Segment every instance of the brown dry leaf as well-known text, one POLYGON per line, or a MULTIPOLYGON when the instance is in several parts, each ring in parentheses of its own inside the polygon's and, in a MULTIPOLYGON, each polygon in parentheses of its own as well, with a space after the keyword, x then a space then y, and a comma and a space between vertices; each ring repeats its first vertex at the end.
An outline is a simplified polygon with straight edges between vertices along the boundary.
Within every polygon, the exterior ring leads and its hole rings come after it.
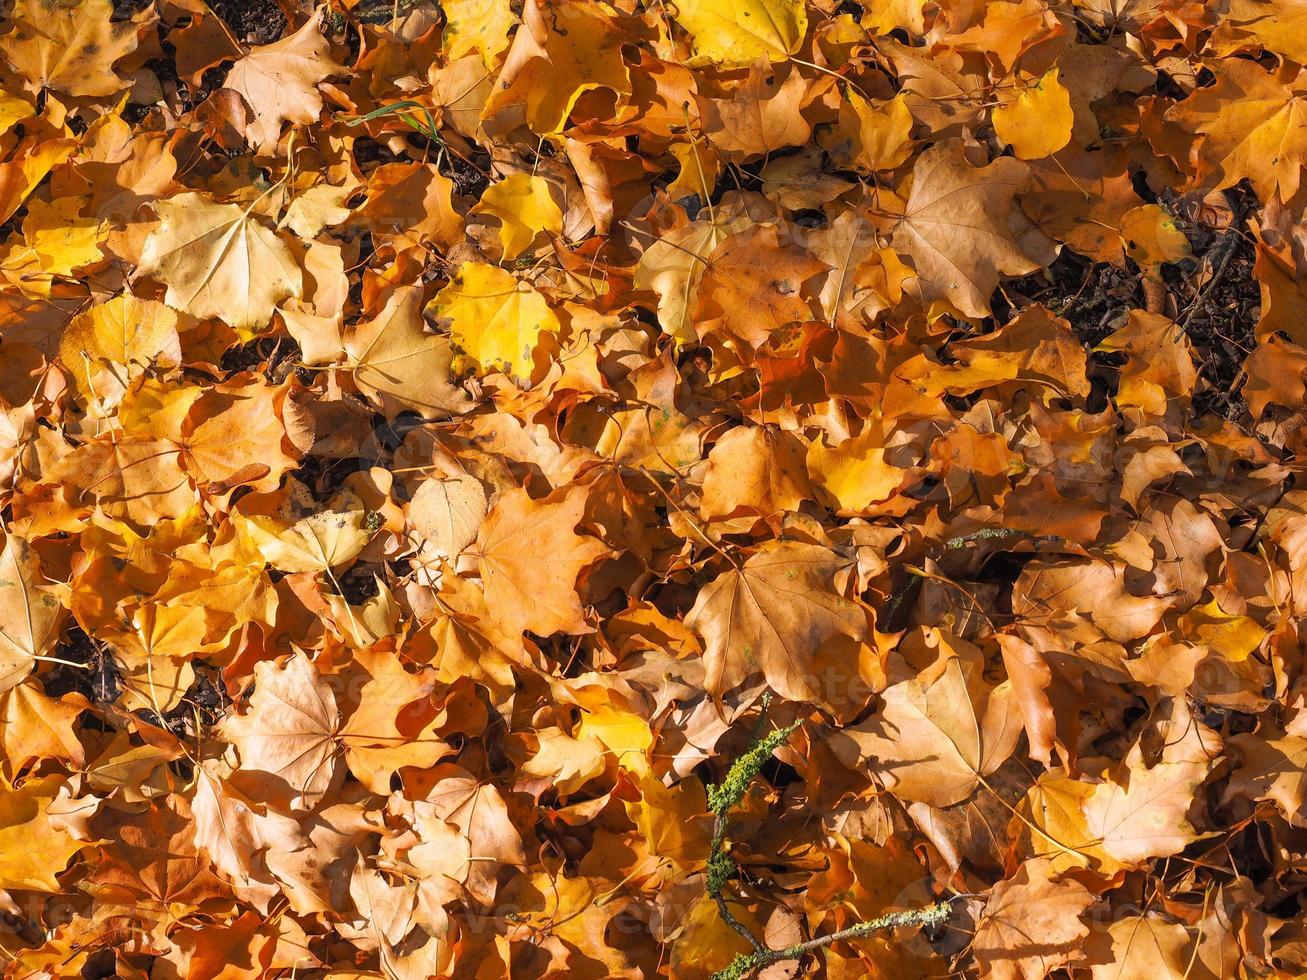
POLYGON ((256 331, 267 324, 277 304, 289 297, 300 297, 303 287, 303 272, 284 241, 247 209, 235 204, 220 204, 192 191, 154 203, 161 222, 146 240, 138 275, 153 277, 167 286, 166 303, 199 318, 218 317, 237 330, 256 331))
POLYGON ((407 409, 429 417, 445 414, 460 414, 471 409, 471 398, 450 379, 454 354, 449 339, 427 330, 421 315, 422 291, 414 286, 402 286, 394 292, 374 318, 355 327, 345 349, 352 362, 355 385, 384 409, 391 412, 407 409))
POLYGON ((991 688, 982 679, 983 659, 976 647, 934 629, 913 637, 913 661, 926 664, 918 676, 910 676, 882 692, 883 708, 865 722, 845 729, 833 738, 833 747, 842 759, 868 765, 898 798, 945 808, 967 799, 1011 755, 1021 734, 1021 719, 1016 709, 1016 691, 1009 680, 991 688))
POLYGON ((476 539, 479 529, 489 510, 487 494, 480 481, 468 474, 444 479, 425 480, 415 491, 408 507, 408 518, 414 530, 437 555, 452 559, 476 539))
POLYGON ((13 535, 7 535, 0 551, 0 690, 8 690, 16 686, 29 674, 38 658, 50 652, 58 638, 58 630, 64 614, 63 606, 45 584, 37 558, 26 541, 13 535))
POLYGON ((1038 236, 1019 235, 1014 229, 1014 196, 1026 186, 1028 172, 1025 164, 1003 157, 980 169, 967 163, 960 144, 951 141, 923 151, 914 165, 911 192, 890 244, 911 259, 917 276, 916 292, 926 304, 942 299, 967 316, 983 317, 990 313, 989 299, 1003 275, 1023 275, 1039 268, 1049 258, 1049 245, 1038 236))
POLYGON ((238 748, 242 764, 237 777, 261 784, 259 789, 295 809, 311 809, 332 789, 341 774, 336 738, 341 729, 341 718, 334 693, 309 657, 299 652, 282 664, 266 661, 256 665, 255 688, 248 712, 228 718, 223 727, 224 736, 238 748))
POLYGON ((539 501, 533 500, 525 490, 514 490, 498 498, 480 528, 476 548, 489 616, 505 633, 517 638, 525 629, 543 637, 556 632, 577 634, 589 631, 576 587, 579 574, 609 552, 599 539, 575 533, 584 512, 587 494, 582 487, 561 490, 539 501))
POLYGON ((839 594, 834 587, 835 575, 847 564, 839 555, 819 545, 777 541, 757 551, 741 565, 718 576, 702 590, 685 623, 704 637, 705 689, 718 698, 760 673, 775 691, 785 697, 826 703, 834 687, 849 679, 838 675, 868 633, 867 613, 860 604, 839 594))
POLYGON ((1088 829, 1111 858, 1129 865, 1176 854, 1201 836, 1188 821, 1188 812, 1195 803, 1196 790, 1210 772, 1221 751, 1221 740, 1215 733, 1190 716, 1182 701, 1173 701, 1169 718, 1157 729, 1164 740, 1160 758, 1149 766, 1141 741, 1135 745, 1109 780, 1096 786, 1082 804, 1088 829))
POLYGON ((316 122, 323 104, 317 84, 342 69, 330 58, 330 47, 321 30, 324 11, 320 9, 295 32, 271 44, 255 47, 230 68, 223 85, 243 97, 252 114, 252 121, 246 130, 247 138, 258 154, 267 154, 276 150, 284 123, 306 125, 316 122))
POLYGON ((1054 971, 1081 959, 1083 942, 1090 932, 1083 918, 1096 897, 1082 884, 1070 878, 1055 880, 1049 860, 1036 858, 1022 864, 1015 875, 997 885, 992 891, 976 930, 973 949, 985 976, 1006 980, 1040 980, 1054 971))
POLYGON ((709 520, 734 516, 741 510, 752 511, 764 517, 786 510, 798 510, 803 501, 812 498, 812 487, 808 484, 804 444, 791 434, 769 427, 757 426, 732 429, 713 446, 703 480, 700 514, 709 520))
POLYGON ((758 225, 727 238, 713 250, 707 260, 708 270, 703 276, 698 291, 697 328, 700 336, 718 334, 741 343, 746 351, 763 345, 776 330, 790 323, 815 317, 819 312, 809 296, 809 283, 817 276, 827 271, 825 264, 795 242, 781 242, 776 227, 758 225))

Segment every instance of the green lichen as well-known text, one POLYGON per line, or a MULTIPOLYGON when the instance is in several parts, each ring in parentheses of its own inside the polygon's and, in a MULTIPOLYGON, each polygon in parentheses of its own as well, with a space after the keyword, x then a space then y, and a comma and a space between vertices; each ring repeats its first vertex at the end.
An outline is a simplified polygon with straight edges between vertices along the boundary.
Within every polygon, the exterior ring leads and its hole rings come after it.
POLYGON ((752 781, 777 748, 786 742, 801 724, 797 722, 784 728, 777 729, 755 741, 753 745, 735 760, 722 783, 709 786, 707 791, 710 810, 722 818, 740 802, 752 781))

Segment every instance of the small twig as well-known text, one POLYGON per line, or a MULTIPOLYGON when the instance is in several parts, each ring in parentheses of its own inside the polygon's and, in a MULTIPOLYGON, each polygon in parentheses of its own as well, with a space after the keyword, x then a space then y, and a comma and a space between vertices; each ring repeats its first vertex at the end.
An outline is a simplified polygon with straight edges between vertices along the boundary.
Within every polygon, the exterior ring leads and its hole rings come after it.
POLYGON ((1189 310, 1179 322, 1181 328, 1186 327, 1190 319, 1200 310, 1205 308, 1211 294, 1222 281, 1237 250, 1237 245, 1243 234, 1240 226, 1244 219, 1244 208, 1241 206, 1234 208, 1234 219, 1217 247, 1220 253, 1213 266, 1213 274, 1195 298, 1189 310))

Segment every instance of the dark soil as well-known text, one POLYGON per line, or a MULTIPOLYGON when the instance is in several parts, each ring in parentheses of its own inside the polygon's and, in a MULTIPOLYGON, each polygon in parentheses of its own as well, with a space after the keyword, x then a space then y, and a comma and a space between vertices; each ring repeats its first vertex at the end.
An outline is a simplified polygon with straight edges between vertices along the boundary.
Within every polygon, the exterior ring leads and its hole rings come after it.
POLYGON ((56 647, 54 656, 69 663, 83 665, 75 667, 64 664, 53 664, 39 676, 48 697, 56 698, 73 691, 80 693, 94 704, 106 704, 116 701, 121 692, 120 675, 112 657, 95 645, 79 627, 69 628, 67 637, 56 647))
MULTIPOLYGON (((1228 420, 1249 422, 1247 407, 1239 390, 1244 360, 1256 346, 1255 328, 1260 306, 1260 289, 1253 272, 1255 255, 1252 243, 1237 221, 1232 229, 1215 229, 1199 224, 1184 225, 1194 256, 1182 264, 1162 266, 1161 276, 1180 323, 1193 347, 1200 378, 1192 403, 1195 415, 1215 415, 1228 420)), ((1048 270, 1005 285, 1002 292, 1041 303, 1067 320, 1089 351, 1114 331, 1128 310, 1146 308, 1141 273, 1128 259, 1123 266, 1094 262, 1065 248, 1048 270)), ((1226 194, 1237 215, 1251 215, 1259 204, 1248 191, 1236 188, 1226 194)), ((1096 382, 1119 362, 1119 356, 1092 353, 1091 376, 1096 382)), ((1006 318, 995 303, 1000 322, 1006 318)))
POLYGON ((227 25, 238 40, 255 45, 269 44, 279 39, 287 28, 287 20, 279 6, 272 0, 210 0, 209 6, 227 25))

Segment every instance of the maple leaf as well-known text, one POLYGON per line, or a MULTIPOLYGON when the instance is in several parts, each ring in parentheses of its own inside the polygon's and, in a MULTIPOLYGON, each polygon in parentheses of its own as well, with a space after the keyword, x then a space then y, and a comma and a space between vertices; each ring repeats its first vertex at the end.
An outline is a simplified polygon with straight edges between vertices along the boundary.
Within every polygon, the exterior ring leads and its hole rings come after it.
POLYGON ((479 562, 489 616, 508 634, 518 637, 525 629, 542 636, 557 632, 580 633, 588 630, 575 586, 580 572, 609 552, 600 540, 574 532, 585 508, 586 493, 581 487, 561 490, 541 501, 534 501, 525 490, 517 489, 496 499, 478 534, 475 549, 479 562))
POLYGON ((352 360, 354 381, 362 391, 388 409, 397 407, 432 415, 465 412, 471 407, 471 398, 453 383, 450 373, 454 355, 449 339, 426 330, 421 317, 421 291, 412 285, 396 289, 374 318, 356 326, 344 349, 352 360))
POLYGON ((0 885, 7 889, 21 889, 52 893, 61 890, 56 874, 62 872, 72 857, 92 842, 73 836, 50 816, 50 805, 65 787, 65 779, 57 773, 36 778, 29 778, 16 788, 0 779, 0 846, 5 857, 0 863, 0 885))
POLYGON ((269 782, 269 791, 296 809, 311 808, 328 793, 340 774, 336 737, 342 725, 334 694, 310 659, 300 652, 281 665, 267 661, 258 664, 255 673, 256 687, 247 713, 227 718, 223 734, 237 747, 241 757, 241 773, 269 782))
POLYGON ((1187 814, 1194 801, 1195 791, 1206 777, 1221 749, 1219 736, 1191 718, 1183 705, 1176 701, 1163 732, 1171 737, 1164 741, 1161 757, 1152 767, 1145 767, 1143 748, 1137 743, 1122 762, 1120 775, 1095 787, 1083 803, 1087 830, 1101 841, 1103 849, 1114 859, 1127 863, 1174 855, 1200 836, 1188 821, 1187 814))
POLYGON ((1302 972, 1305 928, 1284 911, 1303 855, 1305 709, 1298 628, 1307 589, 1307 492, 1292 487, 1307 440, 1307 229, 1302 221, 1304 0, 997 0, 983 2, 761 0, 353 2, 310 11, 243 0, 15 0, 0 34, 0 882, 19 927, 0 944, 14 976, 625 977, 736 980, 755 975, 1206 978, 1302 972))
POLYGON ((1005 980, 1036 980, 1076 959, 1089 930, 1082 918, 1095 899, 1084 885, 1072 879, 1054 881, 1048 860, 1036 858, 1023 863, 1014 876, 995 886, 977 928, 974 948, 978 959, 986 969, 985 975, 1005 980))
POLYGON ((110 0, 86 0, 73 4, 51 4, 36 0, 20 0, 11 12, 16 29, 0 39, 0 49, 6 59, 25 79, 28 90, 36 94, 48 88, 72 96, 113 96, 132 84, 114 71, 113 65, 136 50, 145 19, 120 21, 113 18, 114 8, 110 0))
POLYGON ((563 229, 563 214, 551 196, 548 182, 544 178, 521 172, 509 175, 484 191, 473 213, 483 213, 497 218, 500 223, 499 235, 505 261, 515 260, 534 240, 541 233, 561 234, 563 229))
POLYGON ((449 324, 451 341, 457 349, 483 370, 498 368, 518 377, 529 379, 534 371, 534 357, 542 334, 559 332, 559 320, 538 292, 509 273, 484 263, 467 263, 459 271, 457 276, 437 294, 427 308, 433 316, 449 324))
POLYGON ((867 616, 862 607, 835 591, 833 579, 844 563, 838 555, 820 545, 775 541, 749 557, 742 564, 718 576, 701 591, 685 623, 705 638, 705 687, 718 698, 761 672, 770 686, 784 697, 826 702, 830 685, 839 683, 838 677, 823 678, 823 664, 840 662, 867 634, 867 616))
POLYGON ((805 296, 806 284, 828 269, 823 263, 796 242, 782 242, 775 227, 758 225, 727 238, 712 251, 699 288, 698 329, 701 335, 720 332, 751 349, 763 345, 774 331, 790 323, 812 317, 817 313, 811 300, 805 296))
POLYGON ((1285 84, 1255 65, 1235 59, 1222 64, 1215 87, 1201 89, 1173 108, 1167 116, 1203 137, 1193 151, 1200 178, 1228 187, 1245 176, 1263 200, 1277 195, 1286 202, 1295 195, 1300 184, 1301 172, 1307 161, 1303 146, 1307 125, 1307 101, 1301 88, 1285 84))
POLYGON ((852 749, 859 758, 874 757, 876 770, 895 796, 943 808, 967 799, 1011 754, 1021 733, 1013 685, 1006 681, 990 689, 980 677, 981 664, 977 649, 933 629, 919 638, 920 657, 934 652, 937 658, 919 673, 887 688, 882 694, 884 708, 864 723, 844 729, 837 737, 836 751, 847 754, 852 749))
POLYGON ((1050 257, 1044 244, 1017 238, 1011 227, 1014 196, 1025 186, 1028 170, 1020 162, 1003 157, 980 169, 967 164, 959 144, 949 143, 932 147, 921 154, 914 165, 912 188, 890 244, 912 259, 917 278, 917 291, 925 304, 942 298, 966 316, 988 316, 990 297, 1003 275, 1023 275, 1036 269, 1050 257))
POLYGON ((0 553, 0 640, 0 690, 8 690, 19 684, 30 671, 37 658, 48 653, 58 639, 58 629, 63 617, 64 608, 51 593, 44 588, 37 559, 27 542, 12 535, 6 535, 0 553))
POLYGON ((722 0, 680 0, 676 5, 676 18, 693 37, 694 56, 701 61, 710 61, 729 67, 751 66, 760 56, 776 62, 796 52, 807 30, 807 5, 800 0, 742 0, 729 4, 722 0))
POLYGON ((804 463, 805 446, 792 435, 766 427, 735 428, 718 440, 709 456, 707 469, 704 475, 700 512, 709 519, 733 516, 740 509, 752 510, 765 517, 784 510, 798 510, 802 502, 812 496, 804 463))
POLYGON ((1070 95, 1058 80, 1059 69, 1054 67, 1028 87, 1022 89, 1014 100, 994 110, 993 121, 996 134, 1005 142, 1012 146, 1016 156, 1023 160, 1032 160, 1051 155, 1064 147, 1071 140, 1073 119, 1070 95))
POLYGON ((330 60, 328 41, 322 36, 321 27, 324 11, 320 8, 297 31, 271 44, 256 47, 232 66, 225 79, 224 86, 240 95, 253 113, 253 120, 246 130, 247 137, 258 154, 266 154, 276 149, 284 122, 303 125, 315 122, 322 107, 322 100, 316 85, 343 67, 330 60))
POLYGON ((189 192, 155 203, 161 224, 146 240, 139 273, 159 280, 167 286, 166 304, 198 317, 219 317, 238 330, 256 330, 266 325, 279 301, 302 294, 303 273, 284 242, 248 210, 237 205, 216 203, 197 193, 189 192))

